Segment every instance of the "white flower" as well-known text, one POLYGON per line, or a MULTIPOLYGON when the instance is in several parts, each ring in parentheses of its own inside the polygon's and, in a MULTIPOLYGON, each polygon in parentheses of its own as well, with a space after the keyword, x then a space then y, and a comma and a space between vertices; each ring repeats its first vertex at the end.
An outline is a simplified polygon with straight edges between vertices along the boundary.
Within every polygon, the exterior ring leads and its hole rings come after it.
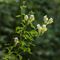
POLYGON ((41 28, 40 27, 40 24, 37 24, 37 29, 41 28))
POLYGON ((39 25, 41 24, 37 24, 37 29, 41 29, 40 30, 43 28, 39 25))
POLYGON ((47 28, 45 24, 43 24, 42 27, 43 32, 47 31, 47 28))
POLYGON ((37 24, 37 28, 40 35, 40 33, 44 33, 46 30, 47 32, 47 28, 45 24, 44 23, 41 27, 40 24, 37 24))
POLYGON ((18 37, 15 37, 14 40, 15 44, 18 44, 19 42, 18 37))
POLYGON ((53 23, 53 18, 50 18, 49 20, 49 24, 53 23))
POLYGON ((54 21, 53 20, 51 17, 49 20, 46 14, 44 17, 44 23, 46 24, 50 24, 54 21))
POLYGON ((41 24, 37 24, 37 28, 39 33, 40 35, 40 33, 42 29, 43 28, 39 25, 41 24))
POLYGON ((43 19, 48 21, 48 18, 46 14, 44 17, 45 18, 43 19))
POLYGON ((28 20, 28 15, 25 15, 24 18, 24 20, 28 20))
POLYGON ((35 19, 34 15, 30 15, 30 20, 32 21, 36 20, 35 19))
POLYGON ((48 20, 48 18, 46 14, 44 17, 44 23, 47 24, 48 20))
POLYGON ((46 28, 46 25, 44 24, 41 26, 44 28, 46 28))
POLYGON ((18 37, 15 37, 14 40, 18 40, 18 37))

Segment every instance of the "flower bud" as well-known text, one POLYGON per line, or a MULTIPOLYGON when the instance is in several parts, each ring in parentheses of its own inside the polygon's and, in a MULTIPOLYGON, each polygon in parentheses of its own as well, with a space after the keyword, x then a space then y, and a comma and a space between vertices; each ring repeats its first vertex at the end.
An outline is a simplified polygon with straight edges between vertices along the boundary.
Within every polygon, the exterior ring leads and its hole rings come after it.
POLYGON ((28 15, 25 15, 24 18, 24 20, 28 20, 28 15))
POLYGON ((48 21, 48 18, 46 14, 44 17, 45 18, 43 19, 48 21))
POLYGON ((53 23, 53 19, 51 17, 49 20, 49 24, 53 23))
POLYGON ((47 31, 47 28, 45 24, 41 26, 43 27, 42 28, 43 32, 47 31))
POLYGON ((37 24, 37 28, 39 33, 40 35, 40 33, 42 29, 43 28, 39 25, 41 24, 37 24))
POLYGON ((19 42, 18 37, 15 37, 14 40, 15 44, 18 44, 19 42))
POLYGON ((35 19, 34 15, 30 15, 30 20, 32 21, 36 20, 35 19))
POLYGON ((37 29, 41 28, 40 27, 40 24, 37 24, 37 29))
POLYGON ((48 20, 48 18, 46 14, 44 17, 44 23, 47 24, 48 20))

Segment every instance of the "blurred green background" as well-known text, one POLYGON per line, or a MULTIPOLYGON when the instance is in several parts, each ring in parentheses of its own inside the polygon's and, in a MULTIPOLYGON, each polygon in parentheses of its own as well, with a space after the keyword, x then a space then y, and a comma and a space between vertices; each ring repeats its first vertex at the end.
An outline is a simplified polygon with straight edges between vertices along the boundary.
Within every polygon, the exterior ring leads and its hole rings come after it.
MULTIPOLYGON (((39 24, 40 21, 42 21, 44 15, 48 15, 48 17, 52 17, 54 19, 54 23, 52 25, 48 26, 49 29, 48 30, 44 35, 36 40, 35 43, 37 46, 33 48, 32 49, 33 54, 28 58, 31 60, 60 60, 60 0, 27 0, 27 7, 28 5, 26 12, 28 12, 32 10, 33 11, 36 18, 36 20, 39 24)), ((5 47, 6 44, 10 42, 13 34, 14 34, 15 28, 17 25, 16 21, 17 22, 19 22, 18 25, 20 22, 20 20, 16 18, 16 15, 18 15, 20 11, 19 10, 19 4, 20 4, 19 0, 0 0, 0 60, 1 60, 1 58, 4 53, 2 51, 5 47)))

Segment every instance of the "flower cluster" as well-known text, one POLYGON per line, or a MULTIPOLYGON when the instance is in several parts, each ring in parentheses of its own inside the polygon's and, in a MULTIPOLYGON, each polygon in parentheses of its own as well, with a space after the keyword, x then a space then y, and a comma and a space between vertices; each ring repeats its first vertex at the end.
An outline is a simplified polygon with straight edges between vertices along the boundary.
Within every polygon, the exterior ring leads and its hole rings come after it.
POLYGON ((30 16, 26 15, 24 16, 24 20, 28 21, 28 23, 32 23, 35 19, 34 15, 28 15, 30 16))
POLYGON ((44 17, 44 23, 47 25, 53 23, 53 18, 49 18, 49 20, 46 14, 44 17))
POLYGON ((40 33, 45 33, 43 32, 47 31, 47 28, 45 24, 42 25, 42 26, 39 24, 37 24, 37 28, 40 35, 40 33))
POLYGON ((37 24, 37 27, 39 34, 41 33, 45 33, 43 32, 47 31, 47 27, 45 27, 49 24, 53 23, 53 19, 52 18, 48 19, 47 15, 45 15, 43 21, 44 19, 44 24, 42 26, 39 24, 37 24))
POLYGON ((33 41, 33 38, 36 37, 40 36, 41 35, 45 32, 47 31, 47 25, 52 23, 53 21, 53 19, 52 18, 48 19, 47 15, 44 16, 43 21, 44 21, 42 25, 38 24, 37 25, 37 30, 36 32, 36 28, 33 23, 32 23, 35 19, 34 15, 24 15, 24 19, 22 20, 22 24, 25 24, 21 26, 23 27, 16 27, 16 33, 21 35, 20 36, 21 39, 19 41, 18 37, 15 37, 14 40, 15 46, 18 44, 20 44, 20 49, 24 51, 22 52, 26 52, 30 53, 31 52, 30 47, 31 43, 30 45, 30 41, 33 41), (29 25, 30 28, 34 27, 34 30, 28 30, 27 26, 28 27, 29 25), (25 41, 29 40, 27 44, 25 41), (23 34, 22 35, 22 33, 23 33, 23 34), (27 47, 26 48, 26 46, 27 46, 27 47))

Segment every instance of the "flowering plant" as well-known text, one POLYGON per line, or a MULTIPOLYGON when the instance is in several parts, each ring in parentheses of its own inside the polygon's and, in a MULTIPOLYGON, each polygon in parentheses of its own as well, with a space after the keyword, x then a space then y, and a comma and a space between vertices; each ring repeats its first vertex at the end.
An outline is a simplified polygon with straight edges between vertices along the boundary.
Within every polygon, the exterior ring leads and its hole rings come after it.
POLYGON ((33 14, 27 14, 23 13, 25 10, 26 6, 22 5, 21 7, 20 5, 21 13, 21 14, 16 17, 20 17, 21 19, 20 26, 17 26, 15 32, 17 35, 16 37, 12 37, 14 38, 14 42, 13 45, 8 47, 8 54, 4 56, 4 58, 2 59, 7 60, 13 60, 17 59, 22 60, 23 55, 21 54, 27 53, 32 54, 31 50, 31 46, 34 46, 33 41, 35 41, 35 37, 36 38, 41 35, 45 33, 43 32, 45 32, 49 29, 47 29, 47 25, 52 23, 53 21, 52 17, 51 19, 50 17, 49 20, 46 14, 43 19, 43 24, 42 25, 38 24, 36 26, 33 24, 35 20, 35 18, 33 14), (14 56, 14 58, 12 59, 9 57, 14 56), (16 57, 16 58, 15 59, 15 57, 16 57))

